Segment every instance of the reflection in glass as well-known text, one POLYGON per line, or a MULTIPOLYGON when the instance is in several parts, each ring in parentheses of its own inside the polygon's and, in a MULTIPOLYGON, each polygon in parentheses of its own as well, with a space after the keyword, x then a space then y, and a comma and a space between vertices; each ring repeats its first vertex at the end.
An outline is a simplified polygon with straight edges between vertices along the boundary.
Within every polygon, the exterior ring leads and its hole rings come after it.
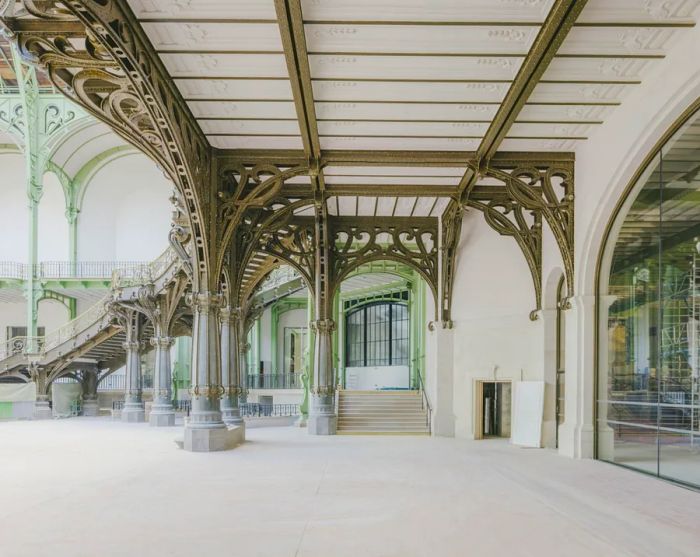
POLYGON ((609 274, 602 276, 600 307, 603 320, 599 358, 598 393, 598 454, 600 458, 679 481, 700 486, 700 441, 698 391, 698 350, 700 343, 700 182, 700 123, 696 114, 662 147, 642 174, 633 195, 634 200, 618 221, 617 236, 612 236, 606 254, 610 259, 609 274))

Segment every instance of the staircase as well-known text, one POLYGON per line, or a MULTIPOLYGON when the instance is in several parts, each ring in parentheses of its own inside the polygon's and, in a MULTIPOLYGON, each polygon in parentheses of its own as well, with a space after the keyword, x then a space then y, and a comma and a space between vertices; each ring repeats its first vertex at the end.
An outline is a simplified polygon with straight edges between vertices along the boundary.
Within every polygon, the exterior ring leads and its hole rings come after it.
POLYGON ((429 416, 421 391, 373 391, 339 390, 337 434, 357 434, 430 435, 429 416))

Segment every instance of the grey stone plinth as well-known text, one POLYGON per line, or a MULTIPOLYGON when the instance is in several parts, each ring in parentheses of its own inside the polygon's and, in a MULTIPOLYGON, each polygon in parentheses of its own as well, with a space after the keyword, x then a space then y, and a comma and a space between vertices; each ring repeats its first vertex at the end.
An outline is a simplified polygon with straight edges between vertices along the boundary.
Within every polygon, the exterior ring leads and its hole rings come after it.
POLYGON ((131 423, 138 423, 145 422, 145 410, 143 405, 125 405, 121 412, 121 421, 131 423))
POLYGON ((337 431, 337 416, 334 414, 330 415, 324 414, 319 414, 317 415, 309 415, 307 427, 309 434, 316 435, 335 435, 337 431))
POLYGON ((40 401, 36 400, 35 405, 33 416, 33 419, 37 420, 48 419, 52 419, 52 411, 49 405, 49 401, 40 401))
POLYGON ((152 410, 149 416, 149 422, 150 426, 155 427, 169 427, 175 425, 175 414, 173 411, 169 412, 155 412, 152 410))
POLYGON ((195 452, 209 452, 226 450, 235 448, 238 445, 245 441, 245 428, 240 426, 236 427, 194 428, 187 425, 184 430, 184 435, 182 447, 185 450, 195 452))
POLYGON ((224 423, 228 426, 238 426, 244 424, 244 420, 241 417, 239 412, 237 408, 235 409, 222 409, 222 419, 224 423))
POLYGON ((97 400, 84 400, 82 406, 82 410, 83 416, 95 417, 99 415, 99 405, 97 400))

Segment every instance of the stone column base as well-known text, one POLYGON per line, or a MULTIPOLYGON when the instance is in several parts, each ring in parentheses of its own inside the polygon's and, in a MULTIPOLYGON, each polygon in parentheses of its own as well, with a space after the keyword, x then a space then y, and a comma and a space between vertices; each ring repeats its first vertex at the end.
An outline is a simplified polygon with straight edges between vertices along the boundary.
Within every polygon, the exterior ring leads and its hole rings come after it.
POLYGON ((240 414, 236 409, 235 413, 231 408, 231 410, 223 409, 222 412, 222 419, 224 423, 228 426, 239 426, 245 423, 240 414))
POLYGON ((198 428, 193 428, 188 425, 184 428, 184 436, 181 448, 188 451, 195 452, 209 452, 227 450, 232 449, 245 441, 245 427, 240 426, 236 427, 198 428))
POLYGON ((49 405, 49 401, 40 401, 36 400, 35 405, 33 416, 33 419, 37 420, 48 419, 52 419, 52 411, 49 405))
POLYGON ((125 405, 121 412, 121 421, 129 423, 140 423, 145 422, 145 410, 143 405, 125 405))
POLYGON ((175 425, 175 415, 174 411, 168 412, 155 412, 152 410, 149 415, 149 422, 150 426, 155 427, 169 427, 175 425))
POLYGON ((318 415, 309 415, 307 427, 309 434, 316 435, 335 435, 337 431, 337 416, 334 414, 320 414, 318 415))
POLYGON ((95 417, 99 415, 99 405, 97 400, 84 400, 82 406, 82 412, 83 416, 90 417, 95 417))

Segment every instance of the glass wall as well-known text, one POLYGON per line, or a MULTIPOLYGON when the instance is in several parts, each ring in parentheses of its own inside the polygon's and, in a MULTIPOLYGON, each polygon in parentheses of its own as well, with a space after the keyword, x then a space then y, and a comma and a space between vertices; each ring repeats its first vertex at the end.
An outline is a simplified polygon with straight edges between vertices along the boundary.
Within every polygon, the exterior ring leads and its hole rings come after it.
POLYGON ((597 430, 599 458, 673 480, 700 486, 700 439, 698 389, 700 334, 700 118, 697 112, 664 144, 641 174, 627 211, 621 213, 606 248, 599 300, 601 325, 598 381, 597 430))
POLYGON ((378 302, 363 306, 348 313, 346 319, 346 367, 407 366, 409 362, 409 322, 408 307, 404 304, 392 302, 378 302))

